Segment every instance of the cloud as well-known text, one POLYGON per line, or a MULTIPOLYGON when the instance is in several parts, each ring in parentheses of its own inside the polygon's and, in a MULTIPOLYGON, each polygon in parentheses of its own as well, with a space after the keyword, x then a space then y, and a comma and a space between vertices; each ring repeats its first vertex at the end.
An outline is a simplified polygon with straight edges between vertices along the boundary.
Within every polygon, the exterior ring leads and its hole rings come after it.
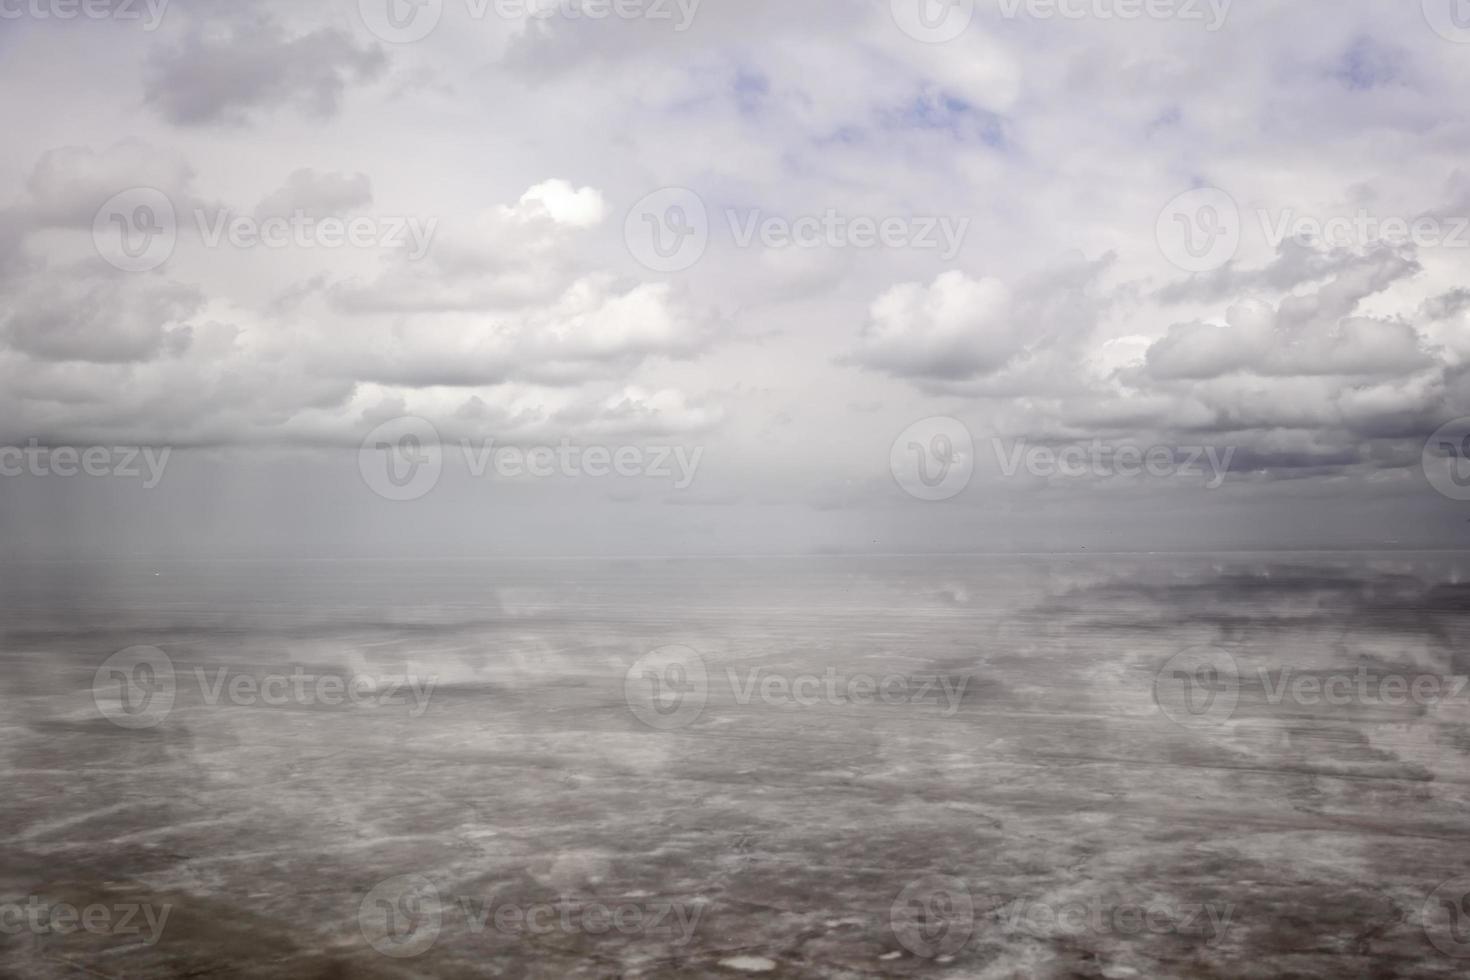
POLYGON ((1153 233, 1160 209, 1181 190, 1209 184, 1224 189, 1251 215, 1442 217, 1449 228, 1470 201, 1459 106, 1442 95, 1470 84, 1470 63, 1411 11, 1357 4, 1325 19, 1308 5, 1235 5, 1218 33, 1185 22, 1004 19, 987 3, 954 42, 922 45, 897 28, 888 3, 702 3, 685 32, 657 21, 474 18, 451 2, 435 32, 417 44, 382 45, 341 5, 176 1, 160 31, 62 31, 22 18, 3 42, 13 98, 0 103, 12 164, 0 177, 0 411, 13 432, 71 439, 110 434, 210 445, 350 445, 374 413, 412 411, 473 432, 700 432, 749 500, 890 502, 889 442, 918 418, 962 418, 976 435, 1235 445, 1257 480, 1414 474, 1424 434, 1470 407, 1470 310, 1461 249, 1284 240, 1278 248, 1247 219, 1238 259, 1215 272, 1187 277, 1166 262, 1153 233), (440 221, 428 254, 412 262, 403 250, 207 247, 188 211, 234 201, 240 214, 400 215, 440 221), (924 249, 737 246, 721 221, 726 209, 769 215, 969 219, 963 248, 948 258, 924 249), (180 211, 179 242, 166 265, 123 276, 97 256, 89 230, 101 202, 136 185, 163 189, 180 211), (623 216, 661 187, 691 187, 709 205, 711 246, 695 267, 664 275, 640 266, 623 240, 623 216))
POLYGON ((332 285, 329 297, 338 309, 355 314, 502 310, 516 304, 550 300, 575 274, 576 237, 603 222, 608 208, 600 191, 591 187, 575 188, 565 180, 553 179, 533 185, 511 206, 502 205, 465 215, 449 214, 437 227, 431 251, 424 261, 401 261, 370 283, 351 278, 332 285))
POLYGON ((361 47, 347 34, 337 28, 323 28, 292 37, 273 20, 260 16, 238 18, 222 30, 191 29, 177 45, 153 55, 145 80, 145 97, 169 122, 181 126, 247 123, 255 112, 290 105, 312 118, 326 118, 337 114, 348 83, 368 83, 380 77, 386 69, 386 56, 377 46, 361 47))
POLYGON ((352 374, 381 383, 414 386, 472 386, 500 384, 517 378, 541 384, 566 385, 623 374, 650 357, 693 357, 712 339, 718 323, 679 295, 670 284, 643 284, 621 287, 607 274, 597 274, 575 281, 551 303, 477 314, 426 314, 413 317, 408 324, 359 334, 358 350, 346 356, 352 374))
POLYGON ((666 437, 703 432, 719 424, 725 413, 717 407, 695 403, 687 393, 674 389, 651 391, 631 385, 591 406, 573 406, 557 414, 557 420, 595 437, 623 435, 666 437))
POLYGON ((1335 268, 1329 278, 1312 290, 1292 290, 1317 278, 1323 267, 1310 262, 1298 265, 1303 281, 1283 284, 1289 290, 1276 307, 1255 299, 1230 306, 1223 324, 1193 323, 1175 325, 1147 352, 1147 372, 1158 380, 1207 379, 1238 371, 1271 376, 1393 376, 1409 374, 1431 366, 1434 361, 1425 338, 1406 320, 1351 315, 1364 301, 1421 270, 1413 258, 1386 246, 1375 246, 1356 256, 1333 255, 1335 268))
POLYGON ((553 223, 579 228, 588 228, 599 224, 607 215, 607 206, 600 191, 590 187, 575 188, 566 180, 552 179, 531 187, 520 199, 516 207, 507 212, 508 217, 529 220, 539 213, 544 213, 553 223))
POLYGON ((130 138, 98 151, 86 146, 67 146, 48 149, 41 154, 25 183, 25 191, 13 214, 31 227, 49 226, 91 228, 98 209, 113 196, 130 189, 144 187, 159 190, 180 202, 187 198, 194 176, 193 170, 179 154, 130 138))
POLYGON ((18 297, 0 326, 0 333, 11 348, 39 359, 120 362, 148 360, 166 353, 177 354, 188 348, 191 332, 185 321, 198 313, 203 304, 203 295, 193 287, 177 284, 152 285, 137 290, 116 279, 68 281, 50 277, 41 287, 18 297))
POLYGON ((958 270, 941 274, 928 287, 920 283, 904 283, 887 290, 874 301, 862 332, 855 360, 866 368, 905 378, 963 380, 994 372, 1021 350, 1010 290, 997 279, 973 280, 958 270))
POLYGON ((263 199, 255 208, 256 218, 287 217, 298 213, 316 218, 331 216, 340 217, 372 204, 373 198, 371 181, 366 174, 320 173, 310 168, 302 168, 291 173, 283 185, 263 199))

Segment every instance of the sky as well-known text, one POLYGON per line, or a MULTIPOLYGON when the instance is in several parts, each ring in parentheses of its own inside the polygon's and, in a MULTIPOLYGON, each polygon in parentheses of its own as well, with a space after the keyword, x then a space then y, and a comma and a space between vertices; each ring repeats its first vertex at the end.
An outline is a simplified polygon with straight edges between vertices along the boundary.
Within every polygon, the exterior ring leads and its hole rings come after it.
POLYGON ((1470 5, 1460 0, 843 0, 0 0, 0 500, 0 555, 12 557, 421 557, 1397 548, 1463 547, 1470 541, 1468 356, 1470 352, 1470 5))

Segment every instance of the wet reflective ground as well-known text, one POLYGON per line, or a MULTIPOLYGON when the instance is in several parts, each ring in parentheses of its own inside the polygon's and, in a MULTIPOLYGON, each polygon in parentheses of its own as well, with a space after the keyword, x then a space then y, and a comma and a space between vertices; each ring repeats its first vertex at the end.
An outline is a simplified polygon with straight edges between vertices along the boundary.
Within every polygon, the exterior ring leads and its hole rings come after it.
POLYGON ((4 700, 0 702, 0 974, 21 976, 1008 977, 1462 977, 1470 967, 1470 744, 1469 555, 1270 555, 648 561, 11 564, 0 566, 4 700))

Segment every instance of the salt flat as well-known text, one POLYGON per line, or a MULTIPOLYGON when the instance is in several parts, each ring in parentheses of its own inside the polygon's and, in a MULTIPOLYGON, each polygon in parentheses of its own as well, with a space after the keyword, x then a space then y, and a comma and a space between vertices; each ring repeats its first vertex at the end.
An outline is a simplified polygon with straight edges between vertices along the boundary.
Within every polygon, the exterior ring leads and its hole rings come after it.
POLYGON ((31 564, 4 566, 1 904, 108 908, 107 929, 6 929, 0 936, 0 972, 22 976, 307 976, 1230 977, 1463 976, 1470 935, 1458 928, 1470 887, 1466 786, 1470 707, 1453 680, 1470 674, 1465 635, 1470 559, 1451 554, 1225 555, 562 561, 31 564), (117 652, 142 646, 162 652, 174 677, 165 711, 157 674, 98 672, 117 652), (270 704, 290 676, 342 678, 336 703, 315 687, 270 704), (117 909, 140 909, 126 930, 117 909))

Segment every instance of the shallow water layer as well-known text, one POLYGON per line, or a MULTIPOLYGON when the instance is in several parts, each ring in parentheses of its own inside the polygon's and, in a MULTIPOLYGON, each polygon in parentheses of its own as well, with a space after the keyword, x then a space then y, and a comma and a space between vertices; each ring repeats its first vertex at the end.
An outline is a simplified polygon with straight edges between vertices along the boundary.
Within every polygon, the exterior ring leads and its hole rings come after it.
POLYGON ((305 976, 1228 977, 1463 976, 1470 958, 1470 689, 1468 555, 1231 555, 552 561, 9 564, 2 566, 0 972, 26 976, 305 976))

